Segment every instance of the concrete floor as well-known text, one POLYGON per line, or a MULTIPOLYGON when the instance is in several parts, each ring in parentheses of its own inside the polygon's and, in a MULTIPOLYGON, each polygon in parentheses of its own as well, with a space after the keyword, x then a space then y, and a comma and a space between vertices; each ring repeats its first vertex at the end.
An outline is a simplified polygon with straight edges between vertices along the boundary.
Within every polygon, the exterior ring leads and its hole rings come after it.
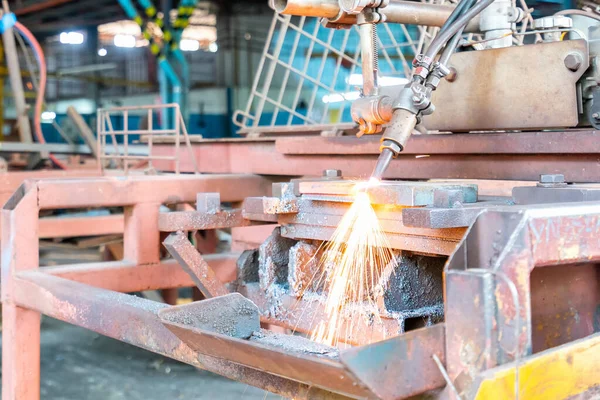
POLYGON ((281 397, 247 385, 232 381, 214 374, 201 370, 94 333, 44 316, 42 327, 41 362, 41 399, 46 400, 116 400, 125 399, 129 400, 224 399, 280 399, 281 397))

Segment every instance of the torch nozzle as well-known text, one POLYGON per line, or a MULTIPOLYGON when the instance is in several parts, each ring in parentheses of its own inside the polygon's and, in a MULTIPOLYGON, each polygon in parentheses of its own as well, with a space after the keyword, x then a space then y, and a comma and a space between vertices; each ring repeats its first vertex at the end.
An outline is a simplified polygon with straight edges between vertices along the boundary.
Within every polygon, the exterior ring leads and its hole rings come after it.
POLYGON ((371 175, 371 180, 375 179, 376 180, 381 180, 385 172, 391 161, 394 157, 394 152, 388 148, 384 148, 381 152, 374 169, 371 175))

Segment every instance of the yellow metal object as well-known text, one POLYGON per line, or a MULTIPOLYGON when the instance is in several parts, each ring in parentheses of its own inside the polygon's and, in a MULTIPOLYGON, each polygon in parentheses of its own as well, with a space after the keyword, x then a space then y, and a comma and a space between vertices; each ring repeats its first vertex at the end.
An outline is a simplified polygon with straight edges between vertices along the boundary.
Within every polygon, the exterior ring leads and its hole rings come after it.
MULTIPOLYGON (((519 367, 519 399, 564 399, 581 393, 600 385, 600 334, 593 335, 543 352, 524 359, 519 367)), ((513 399, 515 395, 515 373, 516 369, 513 364, 492 369, 484 373, 476 398, 480 400, 500 400, 513 399)))
POLYGON ((149 6, 145 11, 147 16, 151 18, 155 16, 157 11, 155 7, 153 6, 149 6))
POLYGON ((156 56, 157 55, 160 53, 160 48, 156 43, 152 43, 150 47, 151 53, 156 56))

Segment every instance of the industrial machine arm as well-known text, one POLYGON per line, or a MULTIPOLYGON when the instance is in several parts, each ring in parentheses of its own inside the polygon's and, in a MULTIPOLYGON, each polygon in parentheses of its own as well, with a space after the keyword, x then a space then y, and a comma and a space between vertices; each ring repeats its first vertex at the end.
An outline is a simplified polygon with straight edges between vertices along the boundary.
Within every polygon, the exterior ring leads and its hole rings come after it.
POLYGON ((417 56, 413 64, 414 68, 411 82, 402 89, 392 106, 393 114, 390 122, 382 137, 380 149, 381 153, 371 177, 380 180, 392 158, 396 157, 403 149, 419 120, 420 116, 432 113, 434 109, 431 99, 431 94, 438 86, 441 80, 450 72, 446 64, 454 51, 467 24, 495 0, 488 0, 462 0, 454 10, 429 46, 426 52, 417 56), (435 59, 443 47, 443 51, 439 60, 435 59))
POLYGON ((383 132, 380 149, 381 154, 371 177, 381 179, 390 161, 402 151, 412 132, 423 116, 433 113, 432 94, 437 88, 443 78, 449 74, 448 60, 455 50, 464 31, 482 31, 488 47, 508 47, 512 45, 514 25, 524 19, 525 13, 508 0, 461 0, 456 7, 396 0, 274 0, 273 7, 281 14, 322 17, 329 26, 338 28, 359 25, 363 81, 362 97, 352 104, 352 117, 359 127, 359 135, 383 132), (387 22, 437 26, 442 27, 425 52, 416 56, 411 81, 392 97, 379 93, 378 74, 377 24, 387 22))

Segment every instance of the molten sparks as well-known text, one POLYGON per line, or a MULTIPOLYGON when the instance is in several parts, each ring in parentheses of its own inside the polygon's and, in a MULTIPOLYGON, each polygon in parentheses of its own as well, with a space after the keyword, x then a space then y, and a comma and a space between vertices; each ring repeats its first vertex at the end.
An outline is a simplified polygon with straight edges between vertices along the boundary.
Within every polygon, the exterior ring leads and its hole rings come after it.
POLYGON ((320 281, 324 282, 324 290, 327 294, 325 309, 328 319, 319 323, 310 338, 318 342, 331 345, 337 345, 340 338, 348 338, 353 335, 355 329, 365 325, 356 324, 362 319, 371 318, 374 325, 380 322, 375 296, 383 271, 394 259, 389 243, 380 226, 378 218, 372 206, 368 195, 363 189, 358 189, 353 203, 340 222, 331 239, 325 246, 319 269, 321 273, 320 281))

